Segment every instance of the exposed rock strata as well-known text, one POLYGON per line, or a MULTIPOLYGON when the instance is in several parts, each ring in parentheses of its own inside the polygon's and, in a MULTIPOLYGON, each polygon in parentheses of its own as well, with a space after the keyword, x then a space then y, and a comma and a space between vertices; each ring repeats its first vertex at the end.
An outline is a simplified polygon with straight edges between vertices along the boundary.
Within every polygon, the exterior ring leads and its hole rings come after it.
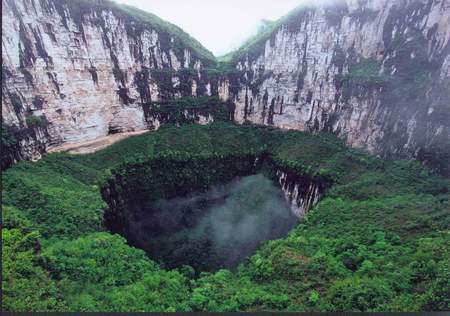
MULTIPOLYGON (((3 7, 2 42, 2 120, 19 131, 19 140, 12 148, 7 161, 36 157, 42 152, 63 144, 90 140, 114 133, 156 128, 167 119, 148 114, 142 104, 186 96, 216 95, 235 104, 234 119, 238 122, 250 122, 306 131, 331 131, 346 139, 348 145, 365 148, 374 153, 418 158, 450 176, 450 2, 445 0, 340 0, 329 4, 297 10, 281 21, 271 34, 234 56, 230 71, 211 70, 216 61, 198 53, 194 46, 182 41, 172 32, 141 22, 137 16, 122 11, 102 0, 94 1, 92 5, 65 0, 2 0, 3 7)), ((202 124, 214 119, 210 114, 186 113, 188 117, 202 124)))
POLYGON ((280 185, 284 193, 286 199, 290 205, 292 211, 297 217, 301 218, 317 203, 324 193, 325 187, 324 185, 316 181, 311 180, 308 176, 299 177, 294 174, 284 171, 278 170, 276 173, 280 185))
POLYGON ((354 1, 337 1, 318 8, 307 7, 292 14, 273 31, 272 35, 255 43, 242 53, 235 54, 235 66, 242 73, 237 77, 238 87, 231 88, 230 80, 224 80, 220 86, 219 95, 225 99, 232 99, 236 105, 235 119, 239 122, 247 121, 285 128, 309 131, 331 131, 345 138, 349 145, 366 148, 370 151, 384 155, 395 154, 406 157, 415 157, 433 164, 440 164, 441 171, 450 174, 450 64, 450 2, 446 0, 376 0, 354 1))
MULTIPOLYGON (((141 104, 184 96, 194 96, 207 95, 210 86, 201 71, 212 63, 212 59, 201 56, 173 33, 150 23, 144 23, 134 16, 105 1, 94 1, 88 6, 82 1, 26 0, 2 0, 2 76, 2 118, 5 123, 22 131, 15 136, 22 137, 11 160, 38 157, 41 152, 63 144, 92 140, 113 133, 144 130, 159 124, 153 119, 147 121, 141 104), (28 123, 34 116, 47 122, 38 129, 28 123)), ((206 122, 212 119, 207 116, 198 120, 206 122)))

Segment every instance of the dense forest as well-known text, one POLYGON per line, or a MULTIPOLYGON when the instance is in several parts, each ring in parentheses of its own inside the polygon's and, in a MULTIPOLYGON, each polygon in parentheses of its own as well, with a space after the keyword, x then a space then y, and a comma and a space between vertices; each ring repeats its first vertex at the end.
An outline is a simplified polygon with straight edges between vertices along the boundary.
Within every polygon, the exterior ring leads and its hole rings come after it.
MULTIPOLYGON (((241 125, 217 122, 206 126, 193 125, 165 126, 157 131, 130 138, 92 154, 74 155, 63 153, 48 154, 38 162, 21 161, 2 174, 2 271, 3 310, 14 311, 336 311, 401 311, 450 310, 450 271, 448 263, 450 259, 450 181, 435 174, 416 161, 384 160, 345 146, 341 140, 329 134, 310 134, 245 124, 241 125), (186 195, 192 191, 205 191, 213 185, 242 174, 252 174, 258 171, 273 177, 274 167, 324 184, 324 193, 317 205, 284 237, 266 242, 253 254, 231 271, 221 268, 206 273, 186 265, 170 269, 162 262, 151 258, 141 249, 131 246, 121 230, 114 231, 104 220, 104 216, 114 211, 105 198, 106 188, 117 188, 117 194, 150 189, 143 184, 151 182, 154 196, 186 195), (249 163, 260 157, 260 167, 249 163), (155 170, 166 171, 159 178, 155 170)), ((109 214, 124 217, 127 213, 109 214)))

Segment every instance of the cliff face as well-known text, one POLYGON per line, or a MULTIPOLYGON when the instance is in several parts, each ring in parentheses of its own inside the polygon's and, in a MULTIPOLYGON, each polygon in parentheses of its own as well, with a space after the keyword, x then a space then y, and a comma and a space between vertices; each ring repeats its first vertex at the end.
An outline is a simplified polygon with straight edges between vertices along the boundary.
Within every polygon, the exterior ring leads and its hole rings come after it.
POLYGON ((222 83, 220 92, 221 98, 233 100, 236 104, 235 119, 240 122, 248 121, 285 128, 309 131, 331 131, 346 139, 348 145, 366 148, 372 152, 387 155, 393 154, 421 159, 450 175, 450 2, 446 0, 369 0, 357 1, 349 0, 321 6, 300 8, 279 22, 272 32, 234 54, 232 63, 240 73, 222 83))
MULTIPOLYGON (((62 144, 90 140, 112 133, 156 128, 179 117, 158 105, 149 107, 150 103, 164 104, 173 98, 217 95, 234 109, 234 119, 241 123, 246 121, 305 131, 330 131, 346 139, 349 145, 364 148, 384 156, 395 155, 419 159, 450 176, 450 1, 443 0, 337 0, 328 4, 299 8, 281 20, 261 37, 234 53, 228 67, 215 69, 216 61, 200 44, 176 27, 141 11, 102 0, 2 0, 3 9, 2 40, 2 120, 5 124, 7 157, 2 159, 2 167, 18 159, 38 157, 40 153, 62 144)), ((200 123, 209 122, 215 118, 206 110, 192 112, 183 108, 184 118, 200 123)))
POLYGON ((178 28, 143 12, 104 1, 2 0, 2 83, 2 120, 16 139, 10 147, 10 156, 4 165, 18 159, 35 157, 45 150, 61 144, 89 140, 117 132, 140 130, 160 125, 157 119, 144 113, 142 103, 167 100, 173 97, 211 95, 211 87, 204 73, 202 77, 203 68, 214 63, 213 56, 178 28))
POLYGON ((286 199, 290 205, 292 211, 298 218, 302 218, 319 200, 322 196, 325 190, 325 184, 318 181, 315 181, 306 176, 301 177, 293 173, 286 170, 285 171, 277 170, 276 173, 279 185, 282 189, 286 199))

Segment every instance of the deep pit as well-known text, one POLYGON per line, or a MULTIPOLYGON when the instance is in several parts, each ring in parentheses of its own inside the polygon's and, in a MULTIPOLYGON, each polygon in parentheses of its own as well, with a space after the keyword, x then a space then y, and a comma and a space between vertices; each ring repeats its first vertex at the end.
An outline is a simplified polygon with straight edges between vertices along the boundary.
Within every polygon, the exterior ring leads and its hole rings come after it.
POLYGON ((105 213, 105 225, 111 232, 120 234, 126 238, 129 244, 145 250, 148 256, 169 269, 191 266, 197 274, 203 271, 215 271, 221 268, 233 269, 251 255, 266 241, 283 237, 298 221, 298 217, 294 214, 292 206, 301 204, 307 209, 316 198, 313 188, 319 187, 310 177, 296 176, 285 169, 283 174, 269 157, 253 154, 222 156, 183 155, 178 152, 143 161, 125 164, 115 172, 102 191, 103 197, 109 206, 105 213), (290 197, 288 203, 286 193, 290 197))
POLYGON ((167 268, 179 268, 185 266, 191 266, 197 274, 202 271, 213 271, 223 268, 233 269, 248 256, 252 255, 257 248, 265 241, 282 237, 297 223, 298 219, 292 212, 281 190, 272 180, 261 174, 238 177, 227 183, 215 185, 205 192, 195 192, 184 196, 167 199, 159 199, 151 203, 142 205, 140 209, 134 213, 133 220, 129 222, 127 233, 123 235, 135 246, 145 250, 149 257, 157 261, 167 268))

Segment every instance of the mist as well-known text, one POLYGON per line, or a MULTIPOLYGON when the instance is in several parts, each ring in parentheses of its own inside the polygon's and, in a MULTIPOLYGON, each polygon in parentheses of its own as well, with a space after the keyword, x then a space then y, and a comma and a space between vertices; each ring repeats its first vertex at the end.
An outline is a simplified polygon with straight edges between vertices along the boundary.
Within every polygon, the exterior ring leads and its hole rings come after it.
POLYGON ((166 200, 159 200, 142 210, 138 219, 132 223, 133 239, 138 241, 138 246, 142 248, 154 259, 168 268, 175 268, 188 265, 194 268, 195 272, 216 270, 222 267, 233 269, 247 257, 253 254, 258 247, 265 241, 282 237, 296 224, 298 219, 292 213, 280 189, 270 180, 262 175, 254 175, 237 179, 227 184, 215 186, 205 193, 198 194, 166 200))
POLYGON ((258 28, 261 24, 261 20, 275 20, 286 14, 304 1, 300 0, 285 0, 281 1, 265 0, 230 0, 226 1, 214 0, 205 1, 203 0, 192 0, 188 1, 182 0, 116 0, 116 2, 134 6, 143 10, 154 14, 180 27, 185 31, 198 40, 216 56, 221 56, 239 47, 244 41, 257 32, 258 28))

